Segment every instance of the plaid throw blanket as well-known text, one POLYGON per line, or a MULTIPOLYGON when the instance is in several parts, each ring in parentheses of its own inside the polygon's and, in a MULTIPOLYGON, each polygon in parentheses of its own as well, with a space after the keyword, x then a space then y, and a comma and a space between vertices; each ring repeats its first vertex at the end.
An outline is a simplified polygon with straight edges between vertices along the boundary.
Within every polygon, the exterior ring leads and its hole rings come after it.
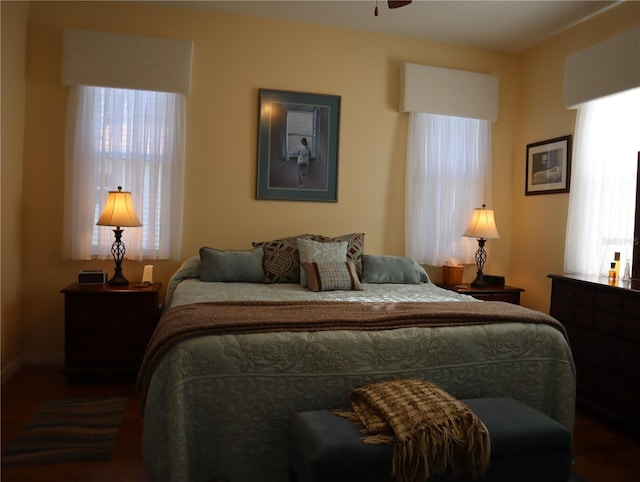
POLYGON ((488 431, 484 425, 466 405, 435 385, 422 380, 401 379, 369 385, 353 390, 350 395, 350 401, 354 411, 351 415, 335 412, 354 420, 354 413, 370 434, 362 439, 366 443, 394 443, 391 465, 391 474, 397 482, 411 482, 419 480, 428 480, 429 476, 442 474, 449 468, 454 475, 476 478, 480 477, 488 466, 491 452, 491 444, 488 431))

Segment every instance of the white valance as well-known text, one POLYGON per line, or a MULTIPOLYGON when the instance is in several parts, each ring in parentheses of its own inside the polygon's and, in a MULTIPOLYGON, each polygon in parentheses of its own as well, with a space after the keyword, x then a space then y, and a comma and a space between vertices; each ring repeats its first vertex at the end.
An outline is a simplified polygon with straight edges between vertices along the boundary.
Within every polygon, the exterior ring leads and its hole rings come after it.
POLYGON ((120 88, 190 94, 193 41, 138 36, 86 30, 65 29, 63 39, 62 84, 67 85, 82 85, 120 88))
POLYGON ((565 60, 564 90, 565 104, 567 108, 575 108, 582 103, 635 88, 640 86, 640 27, 636 27, 608 39, 567 56, 565 60))
POLYGON ((401 70, 399 111, 435 114, 495 121, 498 117, 499 93, 499 79, 491 75, 445 68, 404 63, 401 70))

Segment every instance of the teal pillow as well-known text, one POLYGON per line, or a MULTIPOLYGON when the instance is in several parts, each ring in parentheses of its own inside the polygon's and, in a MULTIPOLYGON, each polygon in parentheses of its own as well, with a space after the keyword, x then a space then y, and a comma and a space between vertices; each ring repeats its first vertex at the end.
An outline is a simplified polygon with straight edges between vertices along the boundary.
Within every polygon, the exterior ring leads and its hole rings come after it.
POLYGON ((429 282, 428 275, 422 267, 411 259, 405 257, 382 255, 363 255, 363 274, 361 278, 361 283, 381 283, 404 284, 417 284, 423 282, 429 282))
POLYGON ((321 242, 300 238, 297 241, 301 267, 300 274, 300 283, 302 287, 307 287, 307 282, 306 271, 302 268, 302 264, 313 262, 343 262, 347 261, 347 253, 348 241, 334 242, 321 242))
POLYGON ((261 283, 264 281, 263 258, 263 250, 261 247, 246 251, 220 250, 207 247, 202 247, 199 252, 201 261, 201 281, 208 282, 244 282, 261 283))

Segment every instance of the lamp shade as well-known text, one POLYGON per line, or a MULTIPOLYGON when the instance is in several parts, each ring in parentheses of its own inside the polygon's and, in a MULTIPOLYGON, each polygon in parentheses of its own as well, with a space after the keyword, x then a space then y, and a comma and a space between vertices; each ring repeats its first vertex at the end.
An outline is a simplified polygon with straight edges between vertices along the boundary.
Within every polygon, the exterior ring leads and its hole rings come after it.
POLYGON ((463 236, 486 239, 499 239, 500 237, 496 225, 494 217, 494 211, 486 209, 486 206, 483 204, 482 208, 476 208, 473 212, 472 218, 463 236))
POLYGON ((129 227, 138 227, 142 225, 137 216, 134 209, 131 194, 130 192, 123 192, 121 186, 118 186, 118 191, 109 191, 105 207, 96 224, 104 226, 129 227))

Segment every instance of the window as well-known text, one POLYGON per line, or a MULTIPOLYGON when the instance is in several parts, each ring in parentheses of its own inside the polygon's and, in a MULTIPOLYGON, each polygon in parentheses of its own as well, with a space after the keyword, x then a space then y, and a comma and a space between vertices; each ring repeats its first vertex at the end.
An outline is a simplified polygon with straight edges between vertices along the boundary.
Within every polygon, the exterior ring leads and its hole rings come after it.
POLYGON ((305 106, 299 106, 293 109, 287 108, 286 135, 287 144, 286 150, 288 158, 297 158, 298 154, 297 152, 300 142, 303 137, 307 139, 310 149, 312 159, 316 158, 317 144, 317 108, 312 106, 312 110, 300 110, 305 106))
POLYGON ((565 271, 569 273, 581 273, 591 275, 606 276, 615 252, 621 252, 621 264, 623 270, 627 259, 632 259, 635 213, 637 156, 640 149, 640 132, 638 128, 638 113, 640 109, 640 87, 632 90, 584 103, 578 107, 572 170, 572 183, 570 195, 565 248, 565 271))
POLYGON ((92 257, 109 257, 114 237, 111 228, 95 225, 104 205, 108 192, 122 186, 124 191, 131 191, 136 211, 143 225, 141 228, 126 228, 123 235, 127 249, 127 257, 156 259, 179 258, 182 218, 184 146, 184 94, 98 87, 72 86, 70 96, 67 141, 65 216, 65 256, 72 259, 88 259, 92 257))
POLYGON ((490 157, 491 147, 491 124, 489 120, 485 120, 410 112, 406 181, 406 255, 419 262, 435 266, 441 265, 449 258, 455 258, 462 263, 471 263, 477 246, 476 241, 462 237, 474 209, 492 201, 486 196, 490 193, 491 165, 490 157))

